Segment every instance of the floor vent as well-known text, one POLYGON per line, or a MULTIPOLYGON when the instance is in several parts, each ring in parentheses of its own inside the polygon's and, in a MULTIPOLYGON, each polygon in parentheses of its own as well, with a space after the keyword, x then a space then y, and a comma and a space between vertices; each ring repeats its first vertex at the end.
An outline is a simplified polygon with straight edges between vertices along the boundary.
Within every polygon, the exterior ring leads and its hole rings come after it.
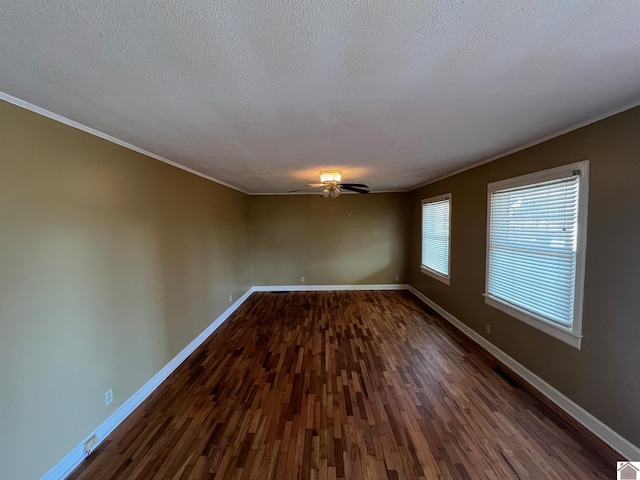
POLYGON ((491 369, 506 382, 513 388, 520 388, 520 384, 514 379, 506 372, 498 366, 495 366, 491 369))
POLYGON ((426 305, 425 305, 421 308, 423 308, 423 311, 430 315, 435 315, 435 311, 430 307, 426 305))

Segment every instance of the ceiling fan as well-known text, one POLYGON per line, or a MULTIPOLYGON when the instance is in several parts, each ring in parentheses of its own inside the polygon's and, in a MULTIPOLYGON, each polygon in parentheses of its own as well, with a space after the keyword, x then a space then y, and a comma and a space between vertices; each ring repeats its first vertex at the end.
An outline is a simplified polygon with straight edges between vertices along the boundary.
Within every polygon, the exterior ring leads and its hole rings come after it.
POLYGON ((335 198, 339 196, 342 190, 363 194, 369 194, 369 188, 366 184, 352 183, 341 183, 342 176, 342 172, 338 170, 327 170, 320 172, 320 177, 321 183, 311 184, 306 184, 304 188, 291 191, 288 193, 293 193, 308 190, 318 189, 322 188, 321 195, 326 198, 335 198))

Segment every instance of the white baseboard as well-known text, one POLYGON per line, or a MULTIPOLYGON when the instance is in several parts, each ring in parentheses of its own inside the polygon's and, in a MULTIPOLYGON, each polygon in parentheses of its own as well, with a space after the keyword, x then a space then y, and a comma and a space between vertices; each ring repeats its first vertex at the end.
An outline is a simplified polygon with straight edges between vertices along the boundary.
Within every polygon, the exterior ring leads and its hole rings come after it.
MULTIPOLYGON (((87 436, 87 439, 94 435, 99 439, 94 449, 154 391, 185 359, 209 337, 255 290, 251 288, 223 313, 157 373, 115 411, 99 426, 87 436)), ((62 480, 84 460, 83 446, 86 439, 81 442, 55 466, 43 476, 41 480, 62 480)))
POLYGON ((407 290, 409 286, 405 284, 369 284, 365 285, 288 285, 266 286, 254 286, 252 290, 262 292, 297 291, 329 291, 352 290, 407 290))
POLYGON ((556 405, 572 417, 617 452, 630 461, 640 460, 640 448, 631 443, 577 404, 494 345, 412 286, 408 286, 409 291, 434 310, 468 337, 475 342, 536 389, 556 405))
MULTIPOLYGON (((103 440, 130 414, 201 344, 255 291, 317 291, 350 290, 408 290, 466 335, 513 371, 620 454, 631 461, 640 459, 640 448, 632 444, 574 402, 477 333, 410 285, 402 284, 375 284, 373 285, 304 285, 282 286, 256 286, 252 287, 145 384, 89 435, 87 439, 94 435, 98 436, 98 443, 103 440)), ((81 442, 55 466, 43 476, 41 480, 62 480, 84 460, 83 444, 86 439, 81 442)))

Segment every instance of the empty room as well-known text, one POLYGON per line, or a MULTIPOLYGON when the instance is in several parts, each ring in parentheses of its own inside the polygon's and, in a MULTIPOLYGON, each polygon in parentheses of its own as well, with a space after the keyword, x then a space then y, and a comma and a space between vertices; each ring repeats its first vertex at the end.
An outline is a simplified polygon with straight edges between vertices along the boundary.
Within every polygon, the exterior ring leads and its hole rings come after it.
POLYGON ((640 479, 640 187, 640 4, 636 1, 391 1, 275 0, 264 2, 4 0, 0 13, 0 480, 121 480, 332 479, 379 480, 640 479))

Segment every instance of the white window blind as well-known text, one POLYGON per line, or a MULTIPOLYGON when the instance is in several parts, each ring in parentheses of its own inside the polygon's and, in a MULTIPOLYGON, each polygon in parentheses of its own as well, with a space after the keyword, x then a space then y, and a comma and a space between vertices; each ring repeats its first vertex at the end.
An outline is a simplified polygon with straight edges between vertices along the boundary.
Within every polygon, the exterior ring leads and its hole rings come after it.
POLYGON ((448 278, 449 274, 449 247, 450 225, 450 203, 451 199, 449 194, 431 199, 424 200, 422 206, 422 266, 433 272, 448 278))
POLYGON ((490 222, 488 260, 487 291, 489 295, 537 316, 565 327, 571 327, 573 322, 576 288, 576 278, 580 171, 566 172, 564 177, 507 189, 490 191, 490 222))

